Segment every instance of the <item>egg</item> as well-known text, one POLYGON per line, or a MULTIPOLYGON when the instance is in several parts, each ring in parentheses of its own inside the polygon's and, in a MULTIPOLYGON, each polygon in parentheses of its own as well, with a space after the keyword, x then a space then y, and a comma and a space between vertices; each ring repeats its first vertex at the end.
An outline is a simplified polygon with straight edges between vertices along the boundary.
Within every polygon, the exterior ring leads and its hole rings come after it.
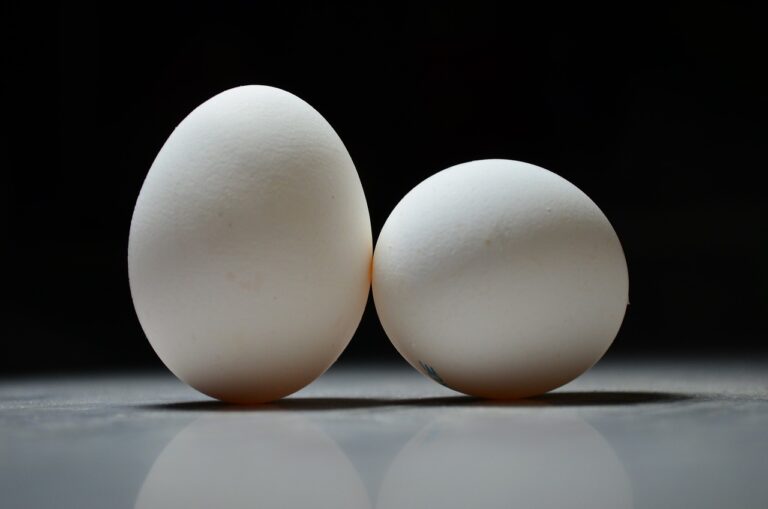
POLYGON ((131 294, 141 326, 158 356, 179 379, 211 397, 238 403, 258 403, 277 399, 299 390, 323 373, 337 358, 349 342, 361 318, 369 292, 372 239, 369 215, 361 182, 348 151, 328 122, 306 102, 283 90, 266 86, 243 86, 224 91, 200 105, 177 126, 155 158, 138 196, 130 227, 128 261, 131 294))
POLYGON ((470 395, 492 398, 517 398, 542 394, 572 380, 598 362, 618 333, 628 302, 628 273, 624 254, 615 230, 595 203, 574 185, 546 169, 522 162, 506 160, 479 160, 453 166, 430 177, 410 191, 393 210, 378 237, 373 264, 373 295, 378 316, 390 340, 407 361, 425 375, 450 388, 470 395))

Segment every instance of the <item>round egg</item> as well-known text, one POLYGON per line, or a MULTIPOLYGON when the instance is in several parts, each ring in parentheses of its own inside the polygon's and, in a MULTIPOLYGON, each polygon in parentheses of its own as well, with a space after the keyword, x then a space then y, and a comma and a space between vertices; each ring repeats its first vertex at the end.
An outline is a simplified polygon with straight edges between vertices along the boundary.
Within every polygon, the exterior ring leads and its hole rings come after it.
POLYGON ((369 213, 359 177, 344 144, 326 120, 306 102, 283 90, 265 86, 244 86, 222 92, 196 108, 174 130, 152 164, 139 195, 131 222, 128 253, 129 281, 135 309, 146 336, 161 360, 178 378, 207 395, 230 402, 255 403, 277 399, 299 390, 320 375, 335 361, 350 340, 362 316, 369 290, 372 243, 369 213))
POLYGON ((373 261, 373 295, 379 318, 393 345, 417 370, 449 388, 472 395, 491 398, 517 398, 540 394, 569 382, 595 364, 607 350, 619 330, 628 302, 628 276, 625 258, 618 237, 604 214, 582 191, 558 175, 531 164, 507 160, 480 160, 453 166, 426 179, 405 196, 389 216, 378 239, 373 261))

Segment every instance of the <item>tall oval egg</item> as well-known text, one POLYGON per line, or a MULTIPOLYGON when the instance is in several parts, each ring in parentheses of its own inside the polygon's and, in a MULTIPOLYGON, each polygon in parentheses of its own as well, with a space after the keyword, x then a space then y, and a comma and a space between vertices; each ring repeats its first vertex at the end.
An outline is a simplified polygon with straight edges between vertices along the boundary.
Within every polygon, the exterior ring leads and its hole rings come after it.
POLYGON ((224 91, 199 106, 178 125, 158 154, 146 178, 136 204, 130 228, 128 259, 130 286, 136 311, 146 336, 159 357, 176 376, 199 391, 222 400, 244 403, 271 401, 299 390, 324 372, 346 347, 361 319, 369 291, 372 238, 368 208, 358 173, 343 143, 327 121, 307 103, 286 91, 266 86, 244 86, 224 91))

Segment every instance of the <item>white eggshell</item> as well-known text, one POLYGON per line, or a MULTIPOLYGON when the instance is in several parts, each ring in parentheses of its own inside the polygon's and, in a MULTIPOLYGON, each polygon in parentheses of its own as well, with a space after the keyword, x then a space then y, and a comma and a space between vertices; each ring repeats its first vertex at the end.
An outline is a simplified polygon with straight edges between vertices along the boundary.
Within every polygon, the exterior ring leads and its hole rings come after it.
POLYGON ((131 223, 128 258, 131 293, 139 319, 152 346, 168 368, 182 380, 202 392, 219 399, 248 403, 276 400, 301 388, 326 371, 347 345, 361 318, 369 291, 372 238, 367 204, 356 169, 340 138, 324 118, 306 102, 283 90, 264 86, 245 86, 228 90, 203 103, 180 123, 156 157, 139 195, 131 223))
POLYGON ((476 396, 496 398, 524 397, 544 393, 574 379, 600 359, 617 335, 628 301, 628 276, 625 258, 615 231, 599 208, 578 188, 552 172, 527 163, 504 160, 480 160, 454 166, 428 178, 408 193, 392 212, 379 236, 374 256, 373 291, 376 308, 385 331, 399 352, 418 370, 452 389, 476 396))

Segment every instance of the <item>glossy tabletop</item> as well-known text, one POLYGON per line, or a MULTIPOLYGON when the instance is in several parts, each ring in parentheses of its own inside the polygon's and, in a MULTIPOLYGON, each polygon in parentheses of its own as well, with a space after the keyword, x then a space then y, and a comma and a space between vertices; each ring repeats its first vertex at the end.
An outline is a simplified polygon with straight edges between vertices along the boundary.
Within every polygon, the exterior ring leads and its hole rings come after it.
POLYGON ((60 376, 0 380, 0 508, 30 508, 359 508, 715 508, 764 509, 768 506, 768 365, 763 358, 739 360, 603 362, 573 383, 543 397, 513 402, 484 401, 462 396, 419 375, 409 367, 346 366, 343 361, 306 389, 278 403, 256 407, 235 407, 212 401, 164 373, 60 376))

